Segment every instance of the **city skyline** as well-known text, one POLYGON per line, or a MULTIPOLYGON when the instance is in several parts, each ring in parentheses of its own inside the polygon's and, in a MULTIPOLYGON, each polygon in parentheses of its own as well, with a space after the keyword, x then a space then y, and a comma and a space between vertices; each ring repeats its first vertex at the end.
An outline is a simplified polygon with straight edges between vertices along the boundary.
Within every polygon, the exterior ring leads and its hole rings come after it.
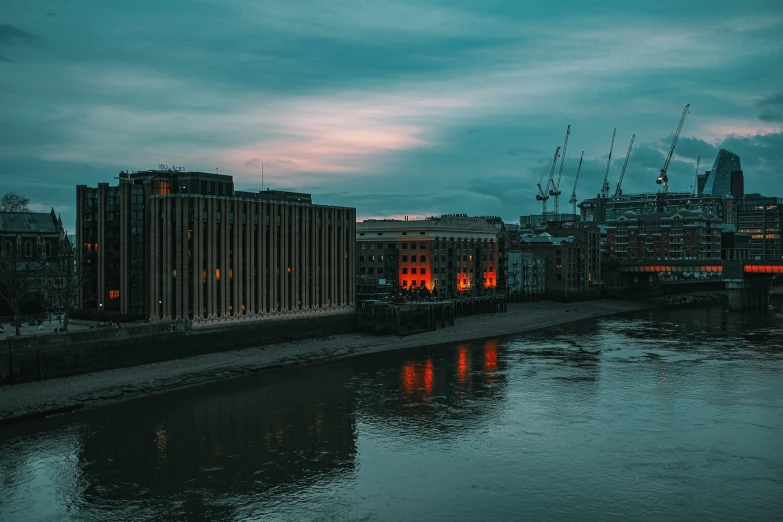
POLYGON ((776 186, 783 157, 783 71, 780 32, 783 27, 783 6, 773 2, 692 2, 687 8, 673 2, 617 9, 608 2, 554 7, 543 2, 436 5, 406 2, 310 2, 293 5, 280 2, 142 0, 129 9, 89 0, 80 4, 9 2, 0 29, 0 61, 4 125, 0 132, 0 178, 5 191, 19 192, 32 199, 31 211, 47 211, 53 206, 71 232, 75 221, 75 185, 111 182, 120 170, 147 170, 160 162, 189 170, 230 174, 242 190, 260 189, 262 162, 266 187, 309 192, 324 204, 357 207, 357 218, 435 215, 458 212, 516 220, 520 214, 540 211, 534 189, 570 124, 572 129, 562 183, 561 209, 567 208, 580 151, 586 151, 577 193, 580 200, 599 193, 613 127, 618 129, 609 181, 613 192, 631 133, 637 141, 623 184, 624 192, 652 192, 684 103, 692 104, 669 173, 671 191, 687 191, 694 181, 696 157, 701 156, 700 172, 709 169, 720 147, 741 156, 747 193, 768 192, 776 186))

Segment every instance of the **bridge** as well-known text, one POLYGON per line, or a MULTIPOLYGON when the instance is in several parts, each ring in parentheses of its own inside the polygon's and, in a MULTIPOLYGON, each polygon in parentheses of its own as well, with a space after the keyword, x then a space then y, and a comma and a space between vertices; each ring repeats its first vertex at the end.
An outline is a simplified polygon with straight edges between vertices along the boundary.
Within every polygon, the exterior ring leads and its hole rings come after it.
POLYGON ((729 309, 738 309, 767 308, 769 298, 769 289, 775 281, 783 279, 783 261, 745 260, 665 260, 661 261, 645 260, 613 260, 608 269, 617 271, 619 277, 617 281, 620 287, 628 287, 631 279, 638 280, 640 275, 648 275, 648 282, 657 286, 660 273, 687 274, 698 274, 707 278, 698 282, 722 281, 729 293, 729 309))

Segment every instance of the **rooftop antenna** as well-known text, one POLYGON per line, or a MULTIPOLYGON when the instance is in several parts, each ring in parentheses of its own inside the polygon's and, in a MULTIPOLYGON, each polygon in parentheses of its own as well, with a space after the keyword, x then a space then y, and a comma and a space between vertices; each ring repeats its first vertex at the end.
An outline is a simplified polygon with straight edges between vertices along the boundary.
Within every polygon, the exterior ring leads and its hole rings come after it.
POLYGON ((264 176, 263 161, 261 165, 262 169, 262 175, 261 186, 261 190, 263 193, 264 185, 264 176))
POLYGON ((219 168, 216 167, 216 173, 219 174, 219 168))

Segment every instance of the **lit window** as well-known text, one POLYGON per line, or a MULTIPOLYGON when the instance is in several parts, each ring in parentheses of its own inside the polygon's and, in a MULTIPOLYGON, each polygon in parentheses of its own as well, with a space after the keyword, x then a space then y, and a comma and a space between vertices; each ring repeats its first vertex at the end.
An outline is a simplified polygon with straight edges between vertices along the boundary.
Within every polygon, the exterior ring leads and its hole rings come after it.
POLYGON ((220 270, 218 267, 216 270, 215 268, 215 274, 216 280, 220 280, 221 279, 221 275, 220 270))
POLYGON ((415 274, 417 273, 417 269, 416 267, 412 267, 411 270, 411 274, 415 274))
POLYGON ((408 286, 408 282, 407 280, 403 280, 403 286, 406 287, 408 286))
POLYGON ((119 297, 119 290, 110 290, 109 293, 109 298, 112 299, 118 299, 119 297))

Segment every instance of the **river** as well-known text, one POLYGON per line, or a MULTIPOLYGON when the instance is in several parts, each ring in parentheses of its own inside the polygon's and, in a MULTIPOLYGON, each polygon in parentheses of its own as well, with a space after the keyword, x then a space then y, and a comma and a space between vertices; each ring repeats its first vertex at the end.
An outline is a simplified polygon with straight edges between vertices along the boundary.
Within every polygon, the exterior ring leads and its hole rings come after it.
POLYGON ((779 307, 764 314, 723 312, 720 307, 663 309, 599 319, 506 338, 364 356, 336 362, 267 372, 80 412, 0 428, 0 521, 303 520, 779 520, 783 513, 783 316, 779 307))

